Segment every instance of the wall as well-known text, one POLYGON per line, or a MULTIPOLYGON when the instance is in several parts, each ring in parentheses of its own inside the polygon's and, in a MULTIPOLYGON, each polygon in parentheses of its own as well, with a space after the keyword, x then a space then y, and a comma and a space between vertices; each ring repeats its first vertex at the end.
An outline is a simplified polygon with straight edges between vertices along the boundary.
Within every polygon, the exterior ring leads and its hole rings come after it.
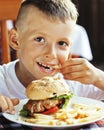
POLYGON ((91 45, 93 56, 94 57, 92 63, 95 64, 102 64, 104 61, 104 53, 103 55, 104 51, 104 0, 71 0, 77 5, 79 12, 79 14, 78 23, 84 26, 88 33, 91 45))

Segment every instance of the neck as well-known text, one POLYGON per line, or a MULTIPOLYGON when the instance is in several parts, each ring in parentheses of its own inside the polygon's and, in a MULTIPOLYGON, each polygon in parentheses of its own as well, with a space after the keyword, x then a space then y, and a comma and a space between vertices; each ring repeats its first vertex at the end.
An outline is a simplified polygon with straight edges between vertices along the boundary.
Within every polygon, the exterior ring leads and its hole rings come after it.
POLYGON ((23 85, 25 88, 30 84, 28 83, 30 83, 34 80, 36 79, 28 72, 22 69, 24 68, 20 66, 19 61, 16 65, 15 69, 16 73, 17 76, 19 80, 23 85))

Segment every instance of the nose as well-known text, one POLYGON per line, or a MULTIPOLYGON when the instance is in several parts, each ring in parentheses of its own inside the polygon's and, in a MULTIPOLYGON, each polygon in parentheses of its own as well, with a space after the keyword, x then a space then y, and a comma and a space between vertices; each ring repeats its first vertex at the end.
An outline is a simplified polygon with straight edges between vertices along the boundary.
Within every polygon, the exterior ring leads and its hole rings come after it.
POLYGON ((45 58, 48 59, 48 58, 51 59, 55 59, 57 56, 57 50, 54 46, 50 46, 45 49, 47 50, 45 54, 45 58))

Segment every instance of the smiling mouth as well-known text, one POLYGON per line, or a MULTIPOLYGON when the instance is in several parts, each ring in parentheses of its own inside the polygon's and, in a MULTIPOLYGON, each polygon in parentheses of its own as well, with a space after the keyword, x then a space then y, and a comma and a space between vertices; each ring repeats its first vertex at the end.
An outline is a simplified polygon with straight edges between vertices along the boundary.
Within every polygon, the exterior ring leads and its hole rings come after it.
POLYGON ((44 69, 52 71, 53 70, 52 66, 47 65, 39 62, 36 63, 39 65, 39 66, 44 68, 44 69))

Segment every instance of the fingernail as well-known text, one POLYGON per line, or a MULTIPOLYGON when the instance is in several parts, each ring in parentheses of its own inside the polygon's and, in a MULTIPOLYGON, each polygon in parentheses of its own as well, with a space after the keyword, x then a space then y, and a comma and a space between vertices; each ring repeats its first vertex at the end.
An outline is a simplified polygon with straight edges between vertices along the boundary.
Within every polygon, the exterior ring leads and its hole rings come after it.
POLYGON ((7 113, 10 113, 9 109, 8 109, 3 112, 7 113))
POLYGON ((15 111, 13 111, 9 113, 14 114, 15 114, 15 111))
POLYGON ((8 109, 5 111, 6 113, 15 114, 15 111, 13 111, 15 110, 11 111, 8 109))

